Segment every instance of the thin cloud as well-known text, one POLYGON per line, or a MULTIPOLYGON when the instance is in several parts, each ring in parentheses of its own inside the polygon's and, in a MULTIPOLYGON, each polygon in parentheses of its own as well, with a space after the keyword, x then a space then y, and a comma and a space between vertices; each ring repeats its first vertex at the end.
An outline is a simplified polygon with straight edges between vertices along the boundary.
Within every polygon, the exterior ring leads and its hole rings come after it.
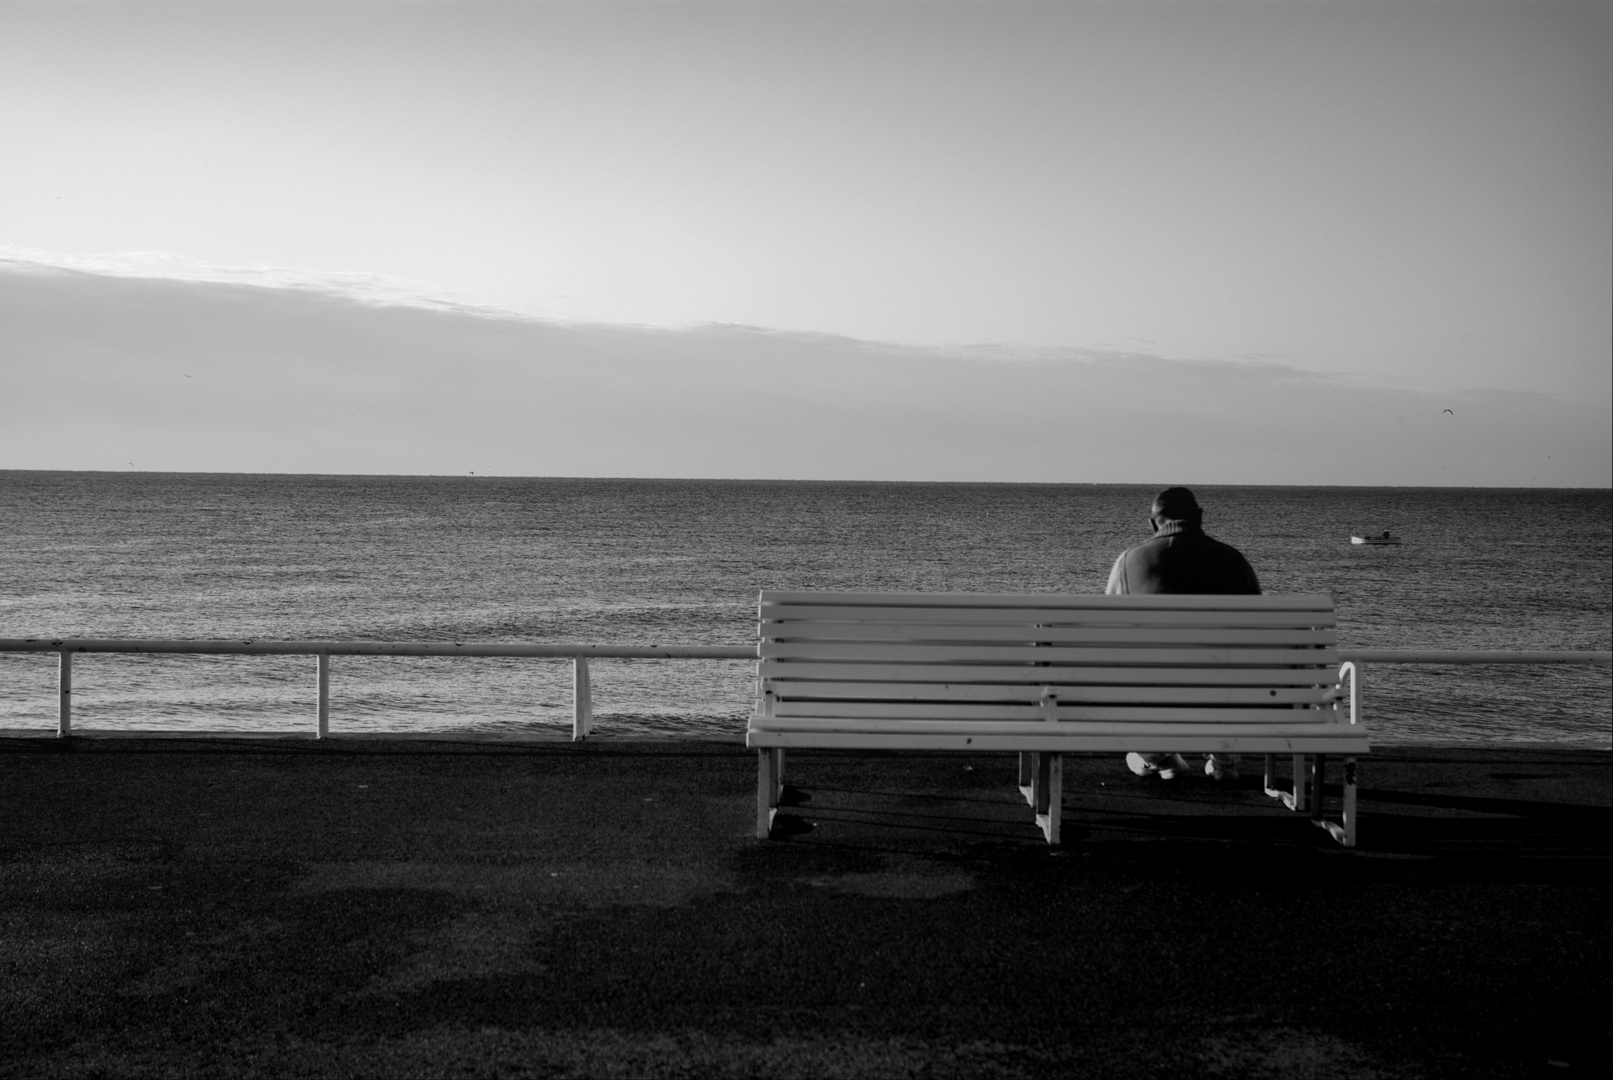
POLYGON ((33 272, 70 271, 112 277, 236 285, 314 293, 371 305, 413 307, 515 318, 529 317, 521 314, 452 299, 445 291, 426 285, 366 271, 336 271, 265 265, 218 265, 178 254, 159 251, 133 251, 71 255, 0 244, 0 268, 23 273, 33 272))
MULTIPOLYGON (((305 293, 372 306, 414 308, 492 319, 574 326, 610 326, 743 336, 845 350, 905 353, 917 357, 962 357, 985 362, 1022 363, 1115 363, 1164 360, 1158 353, 1124 346, 1054 347, 995 341, 954 345, 924 345, 893 341, 871 341, 838 334, 724 322, 687 323, 659 327, 636 323, 598 323, 519 312, 457 300, 432 286, 365 271, 326 270, 296 267, 221 265, 166 251, 133 251, 72 255, 0 244, 0 271, 19 273, 69 272, 116 278, 200 284, 233 285, 305 293)), ((1253 357, 1215 363, 1259 363, 1253 357)))
POLYGON ((0 261, 0 361, 8 392, 0 397, 0 468, 123 468, 259 472, 462 473, 471 468, 509 475, 1130 482, 1173 476, 1206 483, 1606 486, 1610 469, 1608 406, 1519 392, 1443 390, 1438 395, 1301 370, 1269 361, 1178 360, 1134 350, 923 347, 721 324, 675 328, 554 322, 440 305, 357 302, 344 290, 96 273, 0 261))

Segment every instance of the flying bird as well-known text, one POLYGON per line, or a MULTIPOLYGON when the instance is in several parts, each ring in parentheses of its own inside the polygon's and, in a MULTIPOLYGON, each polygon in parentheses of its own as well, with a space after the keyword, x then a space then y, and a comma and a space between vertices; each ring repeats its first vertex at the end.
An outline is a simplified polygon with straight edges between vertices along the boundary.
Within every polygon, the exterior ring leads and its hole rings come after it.
POLYGON ((1443 410, 1444 413, 1450 414, 1454 416, 1454 412, 1448 408, 1443 410))

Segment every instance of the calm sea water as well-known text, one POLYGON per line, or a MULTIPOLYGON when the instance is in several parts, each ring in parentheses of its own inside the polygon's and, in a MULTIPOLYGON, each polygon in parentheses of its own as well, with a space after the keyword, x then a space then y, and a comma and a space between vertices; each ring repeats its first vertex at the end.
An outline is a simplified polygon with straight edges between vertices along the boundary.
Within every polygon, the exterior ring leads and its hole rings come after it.
MULTIPOLYGON (((0 472, 0 636, 333 638, 752 645, 760 588, 1101 592, 1116 552, 1147 537, 1151 488, 1124 486, 296 476, 0 472)), ((1607 491, 1339 488, 1199 487, 1208 531, 1245 551, 1269 593, 1325 592, 1335 597, 1346 647, 1608 649, 1613 635, 1613 504, 1607 491), (1390 528, 1407 539, 1402 547, 1353 547, 1348 536, 1390 528)), ((1376 666, 1369 671, 1368 721, 1376 741, 1543 741, 1603 747, 1613 742, 1608 668, 1445 668, 1376 666)), ((306 731, 312 726, 314 675, 312 657, 145 657, 90 655, 75 660, 75 718, 80 729, 189 728, 306 731)), ((565 661, 335 657, 332 669, 332 730, 559 732, 570 726, 570 671, 565 661)), ((599 734, 741 738, 753 693, 754 664, 737 661, 594 661, 593 682, 599 734)), ((0 654, 0 729, 54 726, 54 656, 0 654)))

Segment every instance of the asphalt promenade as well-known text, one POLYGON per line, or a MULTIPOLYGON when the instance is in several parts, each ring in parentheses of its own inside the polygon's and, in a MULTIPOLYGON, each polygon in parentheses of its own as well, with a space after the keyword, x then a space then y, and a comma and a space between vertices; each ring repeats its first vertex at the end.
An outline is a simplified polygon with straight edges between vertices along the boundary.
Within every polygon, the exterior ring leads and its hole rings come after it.
POLYGON ((1613 761, 1608 753, 1545 748, 1383 748, 1362 763, 1360 848, 1348 852, 1244 781, 1135 779, 1113 758, 1067 758, 1063 848, 1042 845, 1005 756, 792 754, 776 839, 753 839, 755 758, 736 744, 604 739, 583 744, 376 740, 0 739, 0 1074, 8 1076, 563 1076, 1556 1077, 1609 1075, 1613 1023, 1613 761))

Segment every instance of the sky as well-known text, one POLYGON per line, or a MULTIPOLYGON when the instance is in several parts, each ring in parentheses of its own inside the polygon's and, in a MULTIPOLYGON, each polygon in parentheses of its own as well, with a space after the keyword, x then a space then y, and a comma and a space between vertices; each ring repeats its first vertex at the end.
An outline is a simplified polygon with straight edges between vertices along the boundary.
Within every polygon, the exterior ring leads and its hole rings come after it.
POLYGON ((36 468, 1157 482, 1608 486, 1613 477, 1613 5, 1597 2, 1198 2, 746 3, 53 2, 0 4, 0 469, 36 468))

